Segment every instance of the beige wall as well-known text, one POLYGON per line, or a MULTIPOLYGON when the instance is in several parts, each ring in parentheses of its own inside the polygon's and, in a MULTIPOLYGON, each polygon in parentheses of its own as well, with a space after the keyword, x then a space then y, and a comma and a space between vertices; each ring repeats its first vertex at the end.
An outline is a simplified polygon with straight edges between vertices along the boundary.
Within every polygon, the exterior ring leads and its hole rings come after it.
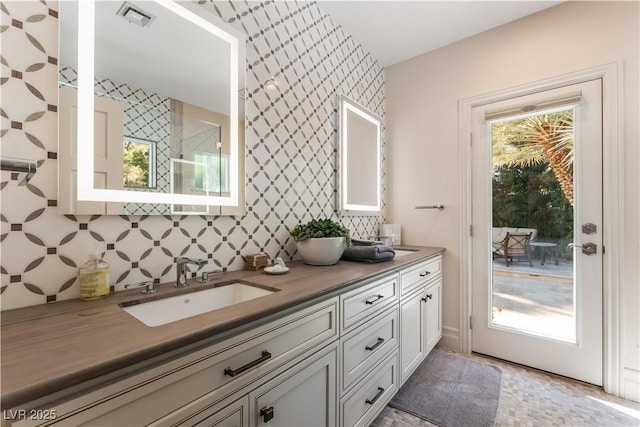
POLYGON ((460 305, 460 247, 461 195, 458 104, 460 100, 621 60, 623 74, 621 95, 623 104, 621 136, 624 155, 624 180, 620 199, 624 204, 624 219, 622 229, 621 290, 623 294, 622 355, 625 374, 632 381, 638 378, 639 362, 639 244, 639 156, 638 108, 639 10, 639 2, 569 2, 396 65, 386 69, 386 131, 389 166, 389 187, 388 222, 399 223, 403 226, 403 243, 446 247, 444 270, 444 324, 447 344, 458 345, 460 305), (415 205, 443 203, 446 210, 414 210, 415 205))

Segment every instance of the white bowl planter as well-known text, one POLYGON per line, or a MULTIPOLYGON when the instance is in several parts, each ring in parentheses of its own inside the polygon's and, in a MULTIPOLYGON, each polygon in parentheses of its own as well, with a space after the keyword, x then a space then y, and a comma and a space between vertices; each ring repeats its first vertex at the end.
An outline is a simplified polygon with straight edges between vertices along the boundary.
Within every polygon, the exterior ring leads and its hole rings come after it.
POLYGON ((345 237, 326 237, 322 238, 311 238, 297 243, 297 248, 304 262, 311 265, 332 265, 337 263, 342 255, 344 250, 345 241, 345 237))

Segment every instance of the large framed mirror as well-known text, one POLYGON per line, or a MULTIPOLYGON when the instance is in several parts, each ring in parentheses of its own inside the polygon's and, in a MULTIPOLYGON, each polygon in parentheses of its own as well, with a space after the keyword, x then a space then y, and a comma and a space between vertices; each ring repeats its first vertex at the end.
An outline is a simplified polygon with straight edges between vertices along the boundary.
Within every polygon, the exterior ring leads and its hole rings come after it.
POLYGON ((186 1, 156 0, 69 0, 60 3, 59 108, 59 212, 79 214, 196 214, 200 215, 241 214, 244 203, 243 191, 244 159, 244 111, 243 98, 245 63, 245 35, 232 28, 202 6, 186 1))
POLYGON ((382 124, 379 117, 354 101, 345 96, 339 96, 339 136, 338 163, 339 167, 338 180, 338 204, 342 215, 379 215, 382 209, 381 194, 382 189, 381 180, 382 171, 381 146, 381 138, 382 124))

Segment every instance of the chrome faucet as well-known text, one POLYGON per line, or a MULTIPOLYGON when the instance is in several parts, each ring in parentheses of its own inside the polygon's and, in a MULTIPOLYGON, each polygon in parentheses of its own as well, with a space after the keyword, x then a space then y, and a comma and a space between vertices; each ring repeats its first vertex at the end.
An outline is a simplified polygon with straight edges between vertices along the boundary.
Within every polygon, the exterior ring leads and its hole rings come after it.
POLYGON ((185 264, 193 264, 201 267, 207 264, 208 262, 207 260, 194 258, 182 257, 178 257, 176 260, 176 273, 177 271, 175 287, 184 287, 188 286, 187 278, 186 274, 188 270, 185 264))

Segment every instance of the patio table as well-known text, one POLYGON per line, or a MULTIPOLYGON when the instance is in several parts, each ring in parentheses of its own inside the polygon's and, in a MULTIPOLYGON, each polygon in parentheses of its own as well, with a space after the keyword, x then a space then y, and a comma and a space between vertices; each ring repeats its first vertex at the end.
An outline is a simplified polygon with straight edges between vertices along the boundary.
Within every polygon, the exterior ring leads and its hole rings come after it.
POLYGON ((558 258, 557 243, 545 242, 537 242, 529 242, 529 246, 534 247, 539 247, 542 253, 541 265, 545 265, 546 256, 548 251, 553 251, 555 258, 555 265, 559 265, 558 258))

